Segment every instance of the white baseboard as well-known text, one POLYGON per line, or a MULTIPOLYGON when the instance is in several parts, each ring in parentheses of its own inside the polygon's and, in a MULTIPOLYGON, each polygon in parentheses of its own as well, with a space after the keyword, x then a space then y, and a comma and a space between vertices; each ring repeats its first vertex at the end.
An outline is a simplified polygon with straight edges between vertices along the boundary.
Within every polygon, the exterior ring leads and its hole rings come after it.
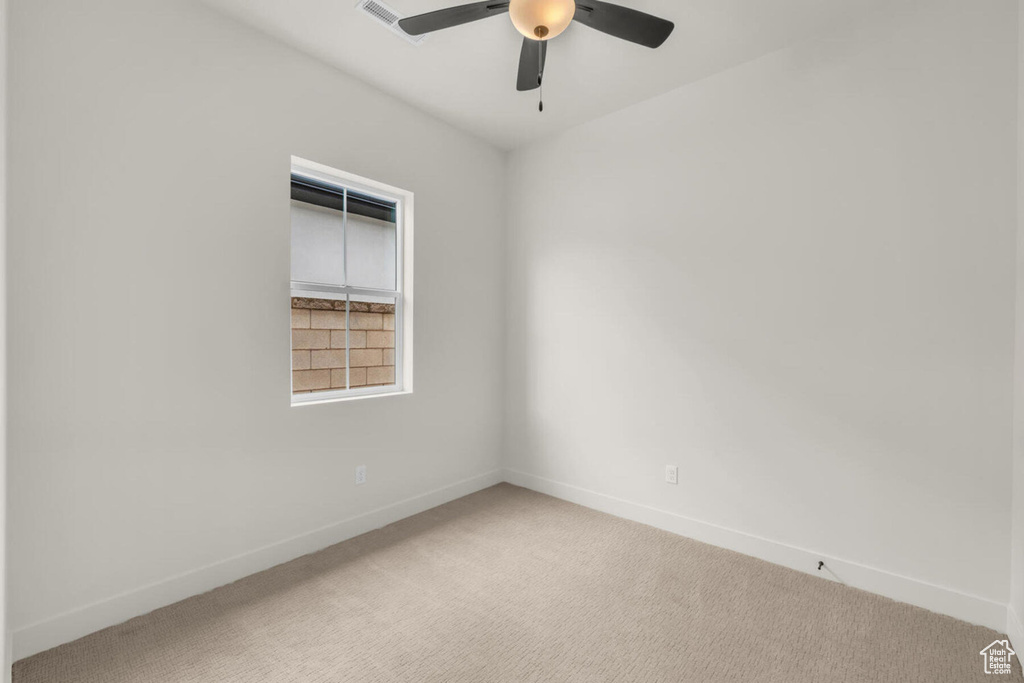
POLYGON ((505 469, 505 481, 510 483, 603 512, 634 521, 826 579, 838 580, 847 585, 1000 631, 1007 627, 1007 605, 983 598, 860 564, 777 542, 593 491, 513 470, 505 469), (825 570, 817 571, 818 560, 823 560, 831 575, 825 570))
POLYGON ((1008 605, 1007 609, 1006 632, 1011 642, 1012 648, 1019 653, 1018 660, 1024 653, 1024 626, 1012 605, 1008 605))
POLYGON ((593 491, 512 470, 494 471, 382 507, 268 546, 98 601, 9 632, 6 645, 13 662, 192 596, 397 521, 504 481, 623 518, 625 518, 830 580, 839 580, 848 585, 1007 633, 1017 650, 1024 648, 1024 630, 1017 615, 1007 605, 871 567, 773 541, 593 491), (834 575, 816 571, 817 561, 823 560, 834 575))
POLYGON ((18 660, 195 595, 205 592, 271 567, 365 533, 502 482, 502 471, 495 470, 399 502, 376 509, 270 545, 101 600, 15 630, 13 634, 13 660, 18 660))

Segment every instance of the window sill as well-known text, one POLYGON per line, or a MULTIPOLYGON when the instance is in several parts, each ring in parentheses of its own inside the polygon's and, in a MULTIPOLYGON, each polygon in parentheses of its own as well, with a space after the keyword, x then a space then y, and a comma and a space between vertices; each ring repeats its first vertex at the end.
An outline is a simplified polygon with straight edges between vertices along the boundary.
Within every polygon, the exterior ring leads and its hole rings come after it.
POLYGON ((354 393, 350 390, 342 392, 322 392, 315 394, 301 394, 291 398, 291 407, 297 407, 359 400, 393 396, 410 395, 414 392, 410 389, 396 388, 392 390, 366 391, 354 390, 360 393, 354 393))

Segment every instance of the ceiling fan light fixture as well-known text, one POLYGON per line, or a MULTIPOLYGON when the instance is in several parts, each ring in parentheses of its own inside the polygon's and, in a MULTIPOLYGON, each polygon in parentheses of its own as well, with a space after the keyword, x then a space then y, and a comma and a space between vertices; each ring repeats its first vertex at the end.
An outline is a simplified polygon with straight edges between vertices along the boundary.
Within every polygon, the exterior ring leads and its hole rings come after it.
POLYGON ((550 40, 562 33, 573 19, 576 7, 574 0, 511 0, 509 6, 510 17, 517 30, 528 39, 538 41, 550 40))

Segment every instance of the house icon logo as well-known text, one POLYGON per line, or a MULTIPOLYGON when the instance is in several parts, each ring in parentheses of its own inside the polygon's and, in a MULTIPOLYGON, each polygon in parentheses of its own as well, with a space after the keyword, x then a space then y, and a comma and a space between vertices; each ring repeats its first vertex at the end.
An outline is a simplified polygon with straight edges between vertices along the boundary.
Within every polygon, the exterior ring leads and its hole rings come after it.
POLYGON ((1011 660, 1015 653, 1010 647, 1008 640, 997 640, 992 643, 979 652, 984 658, 984 673, 997 675, 1002 674, 1010 674, 1012 670, 1011 660))

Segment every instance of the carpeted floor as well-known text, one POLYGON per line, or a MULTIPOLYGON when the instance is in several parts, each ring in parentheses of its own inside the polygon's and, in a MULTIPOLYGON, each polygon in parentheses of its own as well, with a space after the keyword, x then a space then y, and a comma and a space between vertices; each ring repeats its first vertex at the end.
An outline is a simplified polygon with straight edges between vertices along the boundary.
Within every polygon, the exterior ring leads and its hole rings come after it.
POLYGON ((1023 681, 1018 663, 1012 676, 985 676, 979 651, 998 637, 996 632, 504 484, 21 661, 14 668, 14 683, 173 683, 580 682, 769 682, 774 683, 1023 681))

